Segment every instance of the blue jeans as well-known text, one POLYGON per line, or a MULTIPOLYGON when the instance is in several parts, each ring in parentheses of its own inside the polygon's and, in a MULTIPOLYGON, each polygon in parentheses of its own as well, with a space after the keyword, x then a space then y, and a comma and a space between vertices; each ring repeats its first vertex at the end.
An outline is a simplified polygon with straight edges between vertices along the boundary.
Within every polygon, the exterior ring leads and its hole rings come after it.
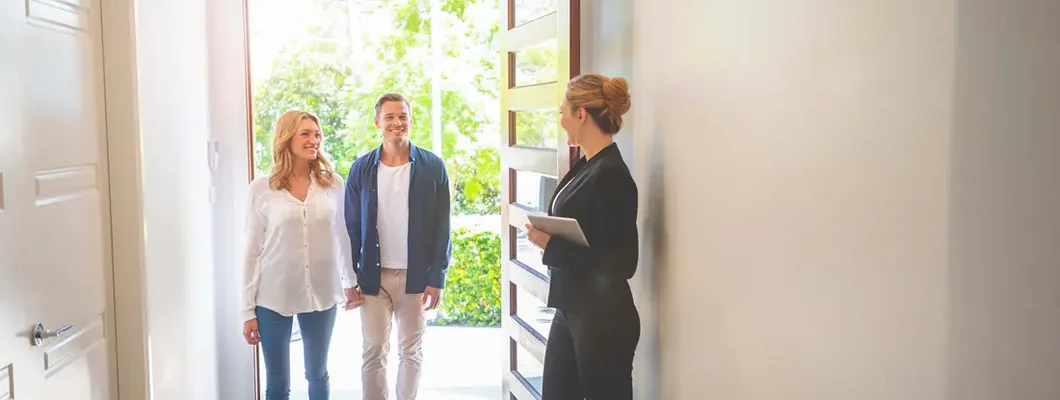
MULTIPOLYGON (((265 400, 288 400, 290 392, 290 352, 293 317, 286 317, 266 308, 257 307, 256 312, 265 367, 266 381, 265 400)), ((301 331, 304 352, 305 376, 308 382, 308 392, 309 400, 328 400, 330 396, 329 376, 327 366, 329 347, 336 317, 336 306, 326 311, 312 312, 297 314, 298 321, 301 331)))

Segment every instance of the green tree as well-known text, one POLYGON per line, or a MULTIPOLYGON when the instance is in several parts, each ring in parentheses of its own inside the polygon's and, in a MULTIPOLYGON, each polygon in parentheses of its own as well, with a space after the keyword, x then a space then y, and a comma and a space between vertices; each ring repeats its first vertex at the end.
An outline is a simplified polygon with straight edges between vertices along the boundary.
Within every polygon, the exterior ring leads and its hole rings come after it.
MULTIPOLYGON (((427 68, 443 68, 442 74, 473 71, 472 89, 442 87, 441 104, 443 127, 442 153, 446 160, 456 189, 454 211, 458 214, 494 214, 500 211, 499 187, 500 169, 498 151, 491 145, 483 145, 483 137, 496 136, 496 112, 482 108, 497 96, 496 71, 475 66, 493 65, 489 59, 495 57, 490 44, 497 27, 493 24, 475 25, 476 29, 461 30, 459 42, 486 48, 469 56, 452 50, 454 41, 447 42, 443 65, 433 65, 426 51, 430 44, 430 15, 425 15, 417 0, 391 0, 380 2, 379 7, 367 10, 366 19, 389 14, 397 28, 394 32, 360 37, 365 46, 358 56, 374 55, 377 60, 355 70, 349 58, 341 55, 344 46, 336 41, 334 31, 344 29, 341 18, 332 18, 306 28, 307 33, 285 49, 276 60, 272 75, 255 88, 255 152, 257 173, 265 173, 271 165, 272 122, 287 109, 303 109, 319 115, 325 136, 325 149, 336 162, 338 171, 345 176, 353 159, 379 145, 379 133, 374 124, 374 102, 384 92, 400 92, 408 96, 412 106, 413 129, 409 139, 421 146, 430 146, 431 79, 427 68)), ((467 11, 472 7, 496 2, 479 0, 447 1, 436 18, 448 18, 451 26, 468 26, 467 11)), ((345 3, 331 0, 316 0, 315 4, 330 15, 343 10, 345 3)))
MULTIPOLYGON (((367 146, 367 138, 352 135, 348 120, 350 109, 346 94, 348 77, 352 75, 350 68, 340 63, 330 62, 310 58, 290 57, 278 61, 273 74, 254 91, 254 114, 255 166, 258 174, 265 174, 272 166, 271 144, 274 132, 274 123, 282 113, 292 109, 309 111, 318 116, 324 136, 323 147, 336 161, 351 160, 356 157, 359 150, 367 146)), ((340 162, 338 168, 345 176, 350 166, 340 162)))

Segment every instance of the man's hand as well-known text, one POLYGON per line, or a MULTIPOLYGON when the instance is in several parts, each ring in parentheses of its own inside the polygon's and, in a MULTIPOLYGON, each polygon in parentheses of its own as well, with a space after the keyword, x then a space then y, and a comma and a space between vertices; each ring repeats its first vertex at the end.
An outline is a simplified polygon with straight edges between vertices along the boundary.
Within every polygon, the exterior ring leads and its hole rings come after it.
POLYGON ((345 288, 344 292, 346 299, 344 306, 344 310, 352 310, 357 308, 363 305, 364 300, 363 293, 359 287, 357 288, 345 288))
POLYGON ((543 250, 547 248, 548 243, 551 237, 550 235, 534 228, 531 224, 526 224, 525 226, 527 229, 527 235, 529 240, 538 247, 543 250))
POLYGON ((440 300, 442 295, 442 289, 433 287, 427 286, 424 292, 421 296, 425 311, 429 311, 435 309, 440 304, 440 300))
POLYGON ((244 327, 243 334, 246 341, 249 345, 257 345, 260 341, 260 335, 257 318, 244 322, 244 327))

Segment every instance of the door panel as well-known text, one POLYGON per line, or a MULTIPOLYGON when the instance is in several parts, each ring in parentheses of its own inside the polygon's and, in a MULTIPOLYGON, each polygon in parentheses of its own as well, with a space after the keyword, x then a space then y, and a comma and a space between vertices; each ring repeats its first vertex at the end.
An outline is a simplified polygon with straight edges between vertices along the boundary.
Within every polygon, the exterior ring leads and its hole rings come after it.
POLYGON ((524 227, 530 214, 543 214, 559 179, 568 171, 576 152, 566 144, 566 137, 559 125, 559 108, 566 82, 578 73, 579 0, 501 0, 502 17, 501 44, 501 109, 502 219, 506 229, 502 229, 502 254, 506 255, 502 268, 502 300, 506 315, 502 322, 508 343, 503 383, 505 399, 539 399, 544 352, 553 312, 545 307, 548 294, 548 269, 541 264, 541 252, 526 239, 524 227))
POLYGON ((553 148, 559 139, 559 127, 555 122, 555 116, 559 109, 544 109, 546 110, 526 111, 515 111, 510 114, 510 120, 513 127, 511 140, 514 145, 522 147, 530 147, 553 148))
POLYGON ((0 295, 0 358, 0 370, 10 365, 8 378, 12 397, 21 400, 50 399, 108 399, 112 398, 114 354, 110 338, 112 330, 107 314, 112 273, 110 246, 110 226, 100 14, 98 0, 29 0, 4 2, 0 12, 3 38, 0 59, 13 61, 2 63, 6 89, 0 95, 5 121, 12 121, 13 129, 2 133, 3 209, 0 215, 0 246, 4 246, 0 278, 10 283, 0 295), (34 329, 39 324, 45 335, 34 344, 34 329))
POLYGON ((11 386, 13 382, 11 367, 14 363, 16 354, 25 346, 25 342, 19 343, 13 334, 16 326, 22 319, 22 308, 16 306, 20 287, 16 274, 19 263, 18 223, 15 219, 16 215, 11 206, 11 201, 17 192, 13 188, 14 178, 20 165, 20 159, 16 158, 18 141, 17 110, 18 99, 15 95, 18 81, 15 76, 17 65, 7 59, 6 55, 15 53, 15 41, 7 39, 15 37, 17 30, 16 17, 21 9, 21 3, 13 1, 0 1, 0 61, 0 83, 0 121, 6 121, 8 129, 0 129, 0 336, 0 400, 6 400, 11 397, 11 386))
POLYGON ((505 16, 510 22, 509 28, 527 23, 555 13, 561 0, 514 0, 509 2, 510 11, 505 13, 505 16))

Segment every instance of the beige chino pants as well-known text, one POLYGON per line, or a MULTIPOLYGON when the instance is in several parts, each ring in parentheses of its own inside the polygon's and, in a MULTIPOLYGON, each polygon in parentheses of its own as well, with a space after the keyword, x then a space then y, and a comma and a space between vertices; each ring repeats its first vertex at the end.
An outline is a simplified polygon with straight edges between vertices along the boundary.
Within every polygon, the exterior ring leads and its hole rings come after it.
POLYGON ((362 374, 363 400, 388 400, 387 373, 386 366, 390 343, 392 320, 397 320, 399 361, 396 392, 398 400, 414 400, 417 395, 423 359, 422 348, 422 337, 426 327, 421 294, 406 294, 406 270, 385 268, 381 270, 380 293, 374 296, 365 295, 361 311, 363 334, 363 355, 362 374))

